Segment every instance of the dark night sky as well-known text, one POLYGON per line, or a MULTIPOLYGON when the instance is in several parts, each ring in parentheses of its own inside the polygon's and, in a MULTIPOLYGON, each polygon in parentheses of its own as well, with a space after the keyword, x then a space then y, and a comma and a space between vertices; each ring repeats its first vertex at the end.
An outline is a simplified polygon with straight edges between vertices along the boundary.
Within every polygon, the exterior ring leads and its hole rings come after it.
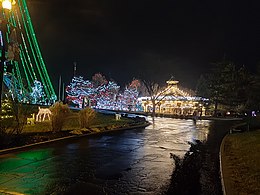
POLYGON ((75 0, 71 1, 51 0, 28 0, 27 2, 38 40, 48 71, 56 88, 59 76, 62 75, 66 84, 70 81, 73 73, 73 61, 77 62, 78 74, 90 79, 94 73, 100 72, 113 79, 122 85, 131 81, 133 77, 152 77, 158 82, 163 82, 173 74, 183 87, 195 88, 197 80, 201 74, 209 71, 213 62, 222 60, 224 56, 239 66, 244 65, 253 72, 260 61, 260 5, 259 1, 207 0, 90 0, 75 0))

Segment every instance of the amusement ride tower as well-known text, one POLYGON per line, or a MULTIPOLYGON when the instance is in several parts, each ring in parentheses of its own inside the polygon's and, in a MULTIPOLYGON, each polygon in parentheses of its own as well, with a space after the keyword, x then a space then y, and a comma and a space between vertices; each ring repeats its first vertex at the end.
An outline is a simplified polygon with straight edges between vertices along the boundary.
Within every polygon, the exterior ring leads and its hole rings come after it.
POLYGON ((19 102, 37 104, 52 104, 57 98, 54 90, 43 59, 36 37, 26 2, 25 0, 0 0, 1 5, 0 28, 0 36, 1 62, 0 71, 1 73, 0 80, 2 88, 1 93, 1 97, 3 98, 8 96, 19 101, 19 102), (5 5, 9 5, 13 8, 9 10, 5 9, 5 5))

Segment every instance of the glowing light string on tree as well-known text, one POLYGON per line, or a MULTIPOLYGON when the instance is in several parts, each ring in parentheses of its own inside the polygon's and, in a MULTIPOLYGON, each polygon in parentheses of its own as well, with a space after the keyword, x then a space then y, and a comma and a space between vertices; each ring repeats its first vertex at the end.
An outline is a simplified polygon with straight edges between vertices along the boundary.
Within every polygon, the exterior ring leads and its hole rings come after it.
MULTIPOLYGON (((97 86, 97 81, 93 81, 85 80, 81 76, 73 78, 71 83, 67 86, 66 90, 67 94, 67 100, 72 102, 80 107, 82 105, 84 97, 87 97, 90 101, 92 107, 103 109, 122 110, 129 110, 129 105, 131 105, 131 109, 134 110, 141 109, 140 104, 137 98, 139 93, 136 87, 130 86, 125 88, 123 94, 119 93, 120 87, 118 84, 113 81, 105 82, 99 82, 97 86)), ((103 78, 100 76, 99 74, 99 78, 103 78)))

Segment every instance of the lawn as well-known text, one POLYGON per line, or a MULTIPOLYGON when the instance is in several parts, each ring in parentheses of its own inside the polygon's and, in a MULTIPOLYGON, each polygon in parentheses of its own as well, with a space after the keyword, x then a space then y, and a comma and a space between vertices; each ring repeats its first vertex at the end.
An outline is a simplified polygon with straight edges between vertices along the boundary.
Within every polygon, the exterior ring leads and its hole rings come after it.
MULTIPOLYGON (((122 118, 119 120, 115 120, 115 116, 113 115, 106 115, 99 113, 97 113, 96 117, 91 124, 90 128, 102 128, 100 129, 110 126, 122 126, 129 123, 134 122, 134 120, 127 118, 122 118)), ((23 133, 42 132, 45 132, 52 131, 51 128, 51 122, 49 121, 46 121, 42 122, 38 122, 34 125, 26 125, 23 130, 23 133)), ((62 129, 64 131, 69 131, 77 129, 80 129, 78 114, 77 112, 73 112, 68 116, 67 115, 66 120, 64 125, 62 129)))
POLYGON ((223 173, 226 189, 226 194, 260 194, 260 134, 260 130, 255 130, 257 131, 253 131, 241 133, 231 134, 226 137, 224 141, 224 145, 222 153, 222 161, 223 173))
POLYGON ((64 125, 61 131, 52 131, 51 121, 38 122, 32 125, 25 125, 21 133, 22 134, 4 134, 0 132, 0 150, 3 149, 9 148, 26 145, 39 142, 51 140, 58 138, 65 137, 77 134, 78 135, 83 134, 96 133, 105 131, 114 130, 125 128, 129 128, 132 126, 144 125, 145 121, 141 120, 122 117, 120 120, 116 120, 114 115, 107 115, 99 113, 96 113, 96 118, 92 122, 88 129, 80 127, 79 118, 78 112, 72 112, 67 116, 66 116, 64 125))
POLYGON ((132 118, 121 117, 121 120, 117 120, 114 114, 111 115, 94 112, 92 109, 87 109, 80 111, 73 111, 69 109, 67 105, 63 105, 62 103, 58 103, 51 107, 52 117, 52 121, 35 122, 32 117, 32 115, 37 113, 37 108, 34 106, 20 106, 19 109, 10 109, 9 106, 5 113, 4 111, 1 116, 0 127, 0 150, 3 149, 9 148, 47 141, 59 138, 67 137, 73 135, 84 135, 114 130, 118 130, 136 127, 150 124, 140 117, 132 118), (24 124, 25 120, 22 120, 27 117, 27 122, 32 124, 24 124))

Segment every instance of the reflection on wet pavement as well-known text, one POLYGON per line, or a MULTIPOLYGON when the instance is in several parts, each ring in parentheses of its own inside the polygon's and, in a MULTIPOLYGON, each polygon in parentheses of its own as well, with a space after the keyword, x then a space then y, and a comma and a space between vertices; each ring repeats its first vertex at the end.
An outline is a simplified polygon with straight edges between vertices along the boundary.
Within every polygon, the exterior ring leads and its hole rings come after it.
POLYGON ((170 157, 170 152, 182 157, 191 145, 187 144, 197 139, 204 141, 207 137, 210 125, 210 121, 199 121, 195 124, 192 120, 187 120, 163 118, 155 118, 155 123, 144 129, 129 130, 102 135, 82 138, 75 140, 66 140, 66 141, 23 152, 0 156, 0 193, 19 194, 73 194, 76 192, 79 194, 94 193, 105 194, 136 194, 144 193, 159 194, 166 190, 169 184, 174 165, 173 161, 170 157))

